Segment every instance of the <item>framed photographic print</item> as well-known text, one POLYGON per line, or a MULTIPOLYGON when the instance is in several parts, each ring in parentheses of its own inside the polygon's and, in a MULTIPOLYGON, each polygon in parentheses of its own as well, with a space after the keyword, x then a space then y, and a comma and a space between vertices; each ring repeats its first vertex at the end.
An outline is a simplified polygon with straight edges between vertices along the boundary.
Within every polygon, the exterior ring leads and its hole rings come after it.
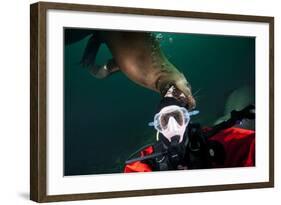
POLYGON ((274 187, 274 17, 163 10, 40 2, 30 5, 30 16, 31 109, 30 160, 30 199, 39 202, 44 202, 138 196, 274 187))

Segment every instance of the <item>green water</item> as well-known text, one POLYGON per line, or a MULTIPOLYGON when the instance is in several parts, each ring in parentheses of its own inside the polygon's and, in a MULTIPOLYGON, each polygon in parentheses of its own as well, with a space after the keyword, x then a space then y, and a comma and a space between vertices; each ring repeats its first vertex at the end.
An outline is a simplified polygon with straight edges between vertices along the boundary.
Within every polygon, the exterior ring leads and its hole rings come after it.
MULTIPOLYGON (((73 175, 115 173, 122 172, 123 162, 134 152, 144 145, 153 142, 155 138, 154 128, 148 127, 148 122, 152 121, 155 111, 160 99, 159 94, 138 85, 131 81, 122 73, 118 72, 102 80, 94 78, 84 69, 80 67, 79 63, 86 45, 88 37, 82 40, 65 46, 64 51, 64 175, 73 175)), ((255 87, 255 38, 245 37, 187 34, 175 34, 161 33, 161 47, 170 60, 186 77, 191 85, 197 101, 197 108, 201 114, 191 119, 204 125, 210 126, 223 114, 227 96, 234 90, 242 86, 255 87)), ((102 45, 97 57, 97 64, 102 65, 111 55, 106 46, 102 45)))

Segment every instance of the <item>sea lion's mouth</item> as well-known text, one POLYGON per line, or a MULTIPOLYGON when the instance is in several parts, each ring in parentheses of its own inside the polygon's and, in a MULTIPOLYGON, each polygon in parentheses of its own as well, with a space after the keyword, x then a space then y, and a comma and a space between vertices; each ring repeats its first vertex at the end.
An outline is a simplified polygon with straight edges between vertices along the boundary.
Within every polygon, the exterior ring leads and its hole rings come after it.
POLYGON ((183 106, 189 109, 190 110, 195 108, 196 104, 195 100, 192 94, 190 85, 187 83, 180 82, 183 80, 173 81, 167 81, 165 82, 161 81, 161 77, 156 83, 157 83, 156 86, 160 92, 163 97, 167 95, 167 94, 172 97, 176 99, 183 104, 183 106), (172 88, 174 89, 169 89, 172 88))
POLYGON ((196 102, 193 96, 191 94, 187 96, 186 99, 188 105, 188 109, 194 109, 196 106, 196 102))
POLYGON ((174 97, 185 104, 187 105, 184 107, 186 107, 190 110, 195 108, 196 104, 195 100, 192 94, 191 95, 191 90, 192 89, 188 88, 189 91, 187 95, 182 92, 181 90, 177 89, 177 92, 176 92, 174 97))

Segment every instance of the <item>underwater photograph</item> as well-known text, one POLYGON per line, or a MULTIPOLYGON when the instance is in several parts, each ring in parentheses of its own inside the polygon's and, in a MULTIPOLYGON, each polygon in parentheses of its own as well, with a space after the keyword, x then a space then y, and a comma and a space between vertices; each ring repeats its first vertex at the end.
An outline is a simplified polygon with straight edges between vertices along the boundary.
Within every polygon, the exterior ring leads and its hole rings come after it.
POLYGON ((70 28, 65 27, 64 32, 64 176, 160 171, 239 167, 255 167, 255 37, 177 33, 137 31, 106 30, 70 28))

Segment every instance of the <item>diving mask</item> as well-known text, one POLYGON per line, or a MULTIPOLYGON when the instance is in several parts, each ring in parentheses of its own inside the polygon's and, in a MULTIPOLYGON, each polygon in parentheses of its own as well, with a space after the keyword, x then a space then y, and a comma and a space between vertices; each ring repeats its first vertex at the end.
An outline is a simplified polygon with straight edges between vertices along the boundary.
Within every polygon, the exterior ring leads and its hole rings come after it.
POLYGON ((154 122, 149 123, 150 126, 154 126, 157 131, 161 133, 171 142, 171 138, 174 136, 180 136, 179 143, 183 140, 184 133, 187 126, 190 120, 190 115, 195 115, 199 113, 200 112, 196 110, 189 112, 186 108, 177 106, 178 105, 171 105, 165 107, 161 109, 159 113, 157 113, 154 117, 154 122))

